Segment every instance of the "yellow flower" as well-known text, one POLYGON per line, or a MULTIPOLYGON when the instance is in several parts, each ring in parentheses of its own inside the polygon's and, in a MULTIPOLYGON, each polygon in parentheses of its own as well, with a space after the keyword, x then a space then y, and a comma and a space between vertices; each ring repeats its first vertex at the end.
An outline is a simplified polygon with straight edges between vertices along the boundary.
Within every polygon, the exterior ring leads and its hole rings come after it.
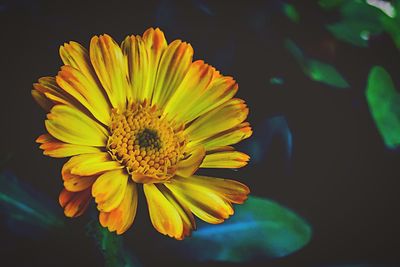
POLYGON ((95 36, 91 39, 89 51, 74 41, 60 46, 60 55, 64 65, 55 77, 44 77, 34 84, 33 97, 48 113, 45 125, 48 133, 37 137, 44 154, 55 158, 71 157, 61 170, 65 188, 60 194, 59 200, 67 217, 76 217, 85 212, 92 195, 97 205, 101 225, 120 234, 126 231, 133 223, 137 208, 138 194, 137 185, 142 184, 153 226, 161 233, 181 240, 196 228, 193 214, 206 222, 216 224, 222 222, 234 213, 232 204, 243 203, 249 192, 248 187, 237 181, 194 175, 198 168, 238 168, 246 165, 249 158, 246 154, 236 151, 230 146, 250 136, 252 132, 248 122, 244 122, 248 114, 248 109, 243 100, 233 97, 239 87, 231 77, 223 76, 214 68, 200 60, 192 62, 193 50, 190 44, 177 40, 168 44, 161 30, 150 28, 141 36, 127 36, 120 46, 108 35, 95 36))

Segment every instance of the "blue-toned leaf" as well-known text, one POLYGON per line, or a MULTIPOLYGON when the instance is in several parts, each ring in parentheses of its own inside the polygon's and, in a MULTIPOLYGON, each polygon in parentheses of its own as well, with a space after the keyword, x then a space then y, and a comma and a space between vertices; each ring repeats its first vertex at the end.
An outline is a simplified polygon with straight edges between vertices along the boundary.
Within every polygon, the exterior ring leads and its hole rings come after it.
POLYGON ((290 53, 294 56, 297 61, 305 74, 311 79, 315 81, 323 83, 339 88, 348 88, 349 85, 342 75, 333 66, 317 60, 310 58, 308 58, 294 42, 288 39, 285 43, 286 47, 290 53))
POLYGON ((307 244, 310 240, 312 232, 310 225, 292 211, 272 201, 252 196, 242 205, 236 206, 236 210, 234 216, 220 225, 213 225, 202 223, 198 223, 198 230, 193 232, 192 236, 182 241, 166 240, 162 245, 163 249, 171 249, 171 253, 178 254, 191 260, 202 261, 248 262, 254 260, 278 258, 288 255, 300 249, 307 244))
POLYGON ((248 140, 243 143, 241 149, 242 150, 251 156, 250 164, 256 164, 262 162, 267 156, 273 143, 276 142, 280 142, 284 151, 285 158, 286 162, 290 160, 292 153, 293 146, 292 139, 292 134, 289 128, 286 118, 283 116, 275 116, 267 119, 261 123, 254 126, 254 133, 251 139, 248 140))
POLYGON ((366 97, 370 110, 372 116, 385 144, 390 149, 397 149, 400 145, 400 95, 396 90, 390 76, 383 67, 375 66, 370 70, 366 92, 366 97))
POLYGON ((35 191, 27 185, 18 180, 13 174, 7 171, 0 172, 0 213, 4 214, 10 229, 20 234, 27 234, 31 236, 39 236, 39 233, 43 233, 43 231, 60 228, 64 226, 64 218, 61 210, 54 201, 47 198, 43 195, 35 191))

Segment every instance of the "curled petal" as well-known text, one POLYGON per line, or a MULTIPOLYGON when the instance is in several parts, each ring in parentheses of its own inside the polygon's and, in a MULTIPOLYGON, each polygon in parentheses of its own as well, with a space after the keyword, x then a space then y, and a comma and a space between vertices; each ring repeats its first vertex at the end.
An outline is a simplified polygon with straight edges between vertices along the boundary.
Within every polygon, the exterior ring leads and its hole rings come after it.
POLYGON ((79 192, 71 192, 65 189, 63 189, 60 194, 59 197, 59 201, 60 205, 64 208, 64 212, 67 217, 77 217, 83 214, 84 212, 87 208, 91 197, 90 193, 90 189, 87 189, 83 191, 79 192))

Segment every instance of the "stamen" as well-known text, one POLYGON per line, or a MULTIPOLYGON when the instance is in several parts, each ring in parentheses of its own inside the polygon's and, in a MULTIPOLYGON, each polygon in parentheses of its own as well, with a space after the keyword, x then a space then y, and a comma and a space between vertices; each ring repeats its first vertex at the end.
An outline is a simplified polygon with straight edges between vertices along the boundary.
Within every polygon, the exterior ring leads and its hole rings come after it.
POLYGON ((124 111, 113 110, 110 128, 110 135, 108 141, 107 148, 112 157, 116 160, 125 165, 128 172, 133 175, 138 174, 162 180, 168 179, 174 175, 176 165, 183 156, 183 152, 186 142, 183 132, 183 127, 173 128, 173 124, 161 117, 155 106, 149 106, 145 103, 137 105, 132 104, 124 111))

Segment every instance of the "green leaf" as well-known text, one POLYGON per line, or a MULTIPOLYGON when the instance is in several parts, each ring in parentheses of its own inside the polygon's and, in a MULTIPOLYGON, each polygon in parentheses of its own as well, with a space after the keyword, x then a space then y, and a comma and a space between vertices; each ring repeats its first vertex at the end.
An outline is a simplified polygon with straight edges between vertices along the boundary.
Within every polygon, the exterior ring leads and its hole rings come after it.
POLYGON ((230 219, 219 225, 213 225, 202 223, 198 224, 198 230, 194 232, 191 237, 179 242, 172 240, 166 240, 161 245, 163 249, 170 248, 172 253, 187 257, 191 260, 206 261, 247 262, 257 259, 268 259, 282 257, 292 253, 300 249, 310 241, 312 231, 310 226, 301 218, 293 212, 275 202, 269 200, 256 197, 251 197, 242 205, 236 206, 235 213, 230 219))
POLYGON ((392 80, 390 76, 383 67, 378 66, 374 66, 369 73, 366 95, 367 102, 369 106, 371 114, 386 146, 390 149, 395 149, 399 147, 400 143, 400 95, 396 90, 392 80))
POLYGON ((301 67, 304 73, 314 81, 323 83, 339 88, 347 88, 350 86, 347 82, 343 77, 336 69, 336 68, 330 65, 320 61, 310 58, 306 57, 298 46, 291 40, 287 39, 285 43, 286 47, 289 51, 295 58, 301 67))
POLYGON ((367 47, 371 35, 376 35, 382 33, 382 28, 380 24, 376 24, 371 22, 363 22, 355 20, 344 20, 339 22, 332 24, 326 26, 329 31, 338 39, 345 42, 361 47, 367 47))
POLYGON ((283 11, 284 13, 291 21, 296 23, 299 22, 300 18, 300 16, 296 9, 293 5, 286 3, 284 3, 283 6, 283 11))

